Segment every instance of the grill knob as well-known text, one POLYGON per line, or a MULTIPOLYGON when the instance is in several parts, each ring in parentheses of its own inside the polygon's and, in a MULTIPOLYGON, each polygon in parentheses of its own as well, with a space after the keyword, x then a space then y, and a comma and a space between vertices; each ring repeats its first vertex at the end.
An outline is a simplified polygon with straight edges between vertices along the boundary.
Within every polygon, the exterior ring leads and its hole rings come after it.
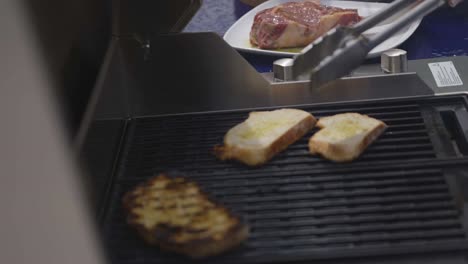
POLYGON ((294 60, 290 58, 283 58, 285 59, 281 59, 274 61, 273 65, 273 69, 274 77, 276 80, 283 81, 292 81, 293 79, 292 67, 294 62, 294 60))
POLYGON ((397 73, 406 72, 407 70, 407 53, 405 50, 399 49, 391 49, 386 51, 381 54, 381 69, 386 73, 397 73))

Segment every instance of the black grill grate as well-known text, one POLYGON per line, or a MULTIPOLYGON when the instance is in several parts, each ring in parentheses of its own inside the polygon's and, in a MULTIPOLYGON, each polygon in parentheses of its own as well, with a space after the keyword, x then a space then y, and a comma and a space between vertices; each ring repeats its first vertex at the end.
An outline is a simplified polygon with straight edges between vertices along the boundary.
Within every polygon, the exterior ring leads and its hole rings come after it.
POLYGON ((138 183, 162 171, 175 170, 195 179, 206 191, 244 217, 251 227, 251 235, 245 245, 236 250, 211 260, 215 263, 264 262, 338 258, 345 257, 450 250, 467 248, 467 237, 460 219, 460 215, 444 176, 444 168, 426 167, 415 161, 436 160, 439 154, 428 131, 430 125, 422 113, 427 106, 434 107, 439 100, 430 99, 417 102, 396 102, 300 107, 319 117, 344 112, 359 112, 382 120, 390 126, 385 134, 356 161, 348 164, 336 164, 308 154, 307 141, 310 135, 306 136, 261 168, 252 169, 235 162, 221 162, 216 160, 211 152, 213 145, 221 143, 226 131, 246 118, 248 111, 140 118, 130 121, 127 145, 122 154, 119 174, 116 179, 110 205, 104 225, 106 241, 113 263, 169 263, 187 260, 180 257, 165 253, 146 245, 125 223, 120 204, 122 195, 138 183))

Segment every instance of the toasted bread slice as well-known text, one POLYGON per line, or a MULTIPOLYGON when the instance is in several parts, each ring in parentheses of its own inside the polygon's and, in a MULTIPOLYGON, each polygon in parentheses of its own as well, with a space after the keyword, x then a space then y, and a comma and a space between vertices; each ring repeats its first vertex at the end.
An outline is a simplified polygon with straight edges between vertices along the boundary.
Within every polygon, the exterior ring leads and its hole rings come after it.
POLYGON ((234 159, 242 162, 250 166, 256 166, 264 164, 275 155, 283 150, 303 136, 315 125, 316 119, 309 113, 302 110, 294 109, 279 109, 281 110, 255 112, 251 112, 248 118, 243 122, 230 129, 225 136, 223 146, 215 146, 215 154, 219 159, 224 160, 234 159))
POLYGON ((337 162, 344 162, 351 161, 359 157, 364 150, 385 131, 387 125, 380 120, 356 113, 345 113, 323 118, 321 118, 316 125, 322 129, 313 135, 309 141, 309 149, 311 154, 319 154, 328 159, 337 162))
POLYGON ((123 199, 123 205, 127 212, 127 222, 136 229, 143 238, 152 245, 156 245, 163 249, 183 254, 195 258, 200 258, 219 254, 237 246, 248 237, 249 229, 247 225, 243 223, 226 208, 216 203, 203 193, 197 184, 182 177, 170 177, 164 174, 160 174, 126 194, 123 199))

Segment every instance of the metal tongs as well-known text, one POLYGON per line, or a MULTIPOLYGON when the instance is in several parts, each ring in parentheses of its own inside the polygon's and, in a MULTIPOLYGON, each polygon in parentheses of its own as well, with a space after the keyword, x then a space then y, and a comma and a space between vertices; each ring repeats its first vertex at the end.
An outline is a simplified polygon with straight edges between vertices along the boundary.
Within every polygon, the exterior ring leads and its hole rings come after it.
POLYGON ((338 27, 332 30, 306 47, 297 55, 293 58, 292 73, 295 79, 304 74, 310 74, 310 87, 317 88, 341 77, 345 76, 360 65, 365 59, 368 53, 375 47, 396 33, 414 20, 419 19, 445 4, 445 0, 396 0, 383 10, 368 18, 350 27, 338 27), (381 32, 367 36, 362 35, 364 32, 400 12, 406 8, 410 9, 402 15, 387 28, 381 32))

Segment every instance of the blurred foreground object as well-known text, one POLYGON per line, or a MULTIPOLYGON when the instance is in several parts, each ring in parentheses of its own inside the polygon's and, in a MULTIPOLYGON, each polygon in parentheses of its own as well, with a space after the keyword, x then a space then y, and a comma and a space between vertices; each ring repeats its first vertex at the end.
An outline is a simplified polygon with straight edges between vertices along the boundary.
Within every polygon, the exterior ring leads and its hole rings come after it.
POLYGON ((1 56, 4 61, 1 65, 0 78, 1 85, 0 108, 6 125, 2 126, 0 140, 0 174, 3 180, 0 197, 0 209, 2 213, 0 245, 1 249, 0 263, 33 263, 40 264, 63 263, 84 263, 91 264, 104 263, 100 254, 101 249, 95 237, 95 232, 79 180, 72 153, 66 139, 65 126, 61 120, 53 90, 53 85, 46 72, 45 57, 38 45, 38 39, 22 1, 7 0, 0 2, 0 17, 2 37, 0 44, 1 56))

